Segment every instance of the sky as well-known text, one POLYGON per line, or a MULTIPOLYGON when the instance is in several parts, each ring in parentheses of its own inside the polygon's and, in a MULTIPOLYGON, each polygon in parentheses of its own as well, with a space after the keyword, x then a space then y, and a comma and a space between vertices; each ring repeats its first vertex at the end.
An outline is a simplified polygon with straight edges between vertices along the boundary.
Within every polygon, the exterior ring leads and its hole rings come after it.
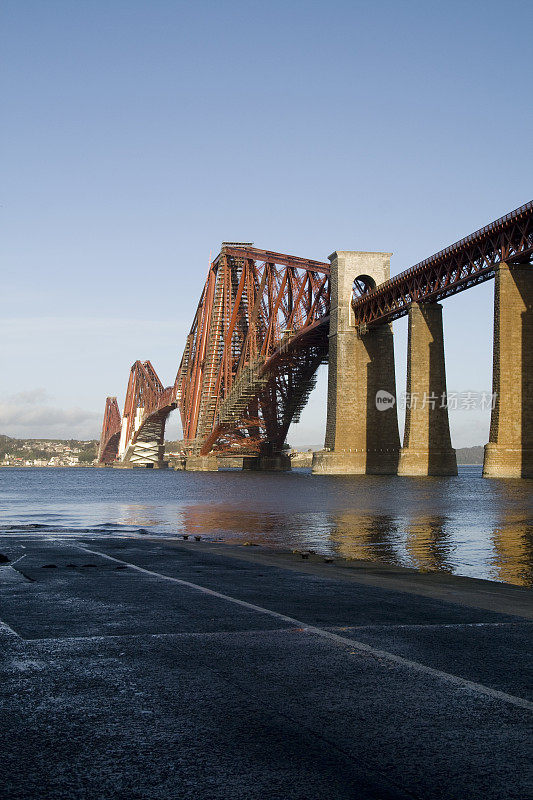
MULTIPOLYGON (((335 250, 392 251, 391 271, 394 275, 532 198, 531 30, 533 7, 530 2, 470 2, 322 0, 183 2, 176 0, 3 0, 0 16, 1 83, 3 115, 0 137, 3 179, 0 194, 2 276, 0 433, 22 437, 98 438, 106 395, 117 395, 122 405, 131 363, 150 358, 165 385, 173 383, 209 264, 223 240, 253 241, 257 247, 322 260, 335 250)), ((493 281, 444 301, 444 318, 448 389, 461 393, 491 390, 493 281)), ((327 371, 324 367, 299 425, 292 427, 288 439, 293 446, 320 445, 324 436, 327 371)), ((450 414, 454 446, 482 445, 488 439, 489 410, 459 410, 450 414)), ((405 391, 406 318, 394 323, 398 392, 405 391)), ((180 434, 176 411, 167 427, 168 439, 180 434)))

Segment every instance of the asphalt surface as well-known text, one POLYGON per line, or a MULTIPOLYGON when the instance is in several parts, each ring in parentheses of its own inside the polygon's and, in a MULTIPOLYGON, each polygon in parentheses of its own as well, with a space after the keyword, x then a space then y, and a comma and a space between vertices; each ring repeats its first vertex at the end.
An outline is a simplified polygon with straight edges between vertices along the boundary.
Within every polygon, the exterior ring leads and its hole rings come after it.
POLYGON ((201 542, 94 537, 62 539, 0 537, 0 551, 11 560, 0 567, 0 791, 6 799, 119 798, 141 800, 181 798, 312 800, 343 798, 498 799, 533 797, 531 766, 533 596, 528 590, 486 582, 359 563, 324 563, 323 559, 201 542))

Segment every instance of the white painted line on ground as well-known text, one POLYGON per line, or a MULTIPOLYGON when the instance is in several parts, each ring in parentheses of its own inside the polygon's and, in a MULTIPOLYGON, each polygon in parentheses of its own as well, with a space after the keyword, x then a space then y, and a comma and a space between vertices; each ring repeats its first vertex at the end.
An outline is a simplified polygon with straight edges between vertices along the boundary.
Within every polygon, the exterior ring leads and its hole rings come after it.
POLYGON ((244 601, 197 584, 150 570, 112 556, 77 545, 82 550, 111 561, 126 565, 132 569, 143 574, 190 588, 207 595, 215 597, 263 614, 282 620, 307 633, 311 633, 346 647, 365 653, 378 659, 383 659, 415 671, 429 675, 494 699, 511 704, 517 707, 533 711, 533 703, 525 699, 505 693, 479 683, 470 681, 460 677, 399 656, 393 653, 375 648, 356 640, 341 636, 332 632, 306 623, 275 611, 244 601))
POLYGON ((13 566, 24 558, 27 557, 27 554, 24 554, 14 561, 12 562, 10 562, 9 566, 13 567, 13 566))
POLYGON ((1 620, 0 621, 0 633, 3 631, 7 633, 18 638, 22 638, 19 634, 6 623, 1 620))

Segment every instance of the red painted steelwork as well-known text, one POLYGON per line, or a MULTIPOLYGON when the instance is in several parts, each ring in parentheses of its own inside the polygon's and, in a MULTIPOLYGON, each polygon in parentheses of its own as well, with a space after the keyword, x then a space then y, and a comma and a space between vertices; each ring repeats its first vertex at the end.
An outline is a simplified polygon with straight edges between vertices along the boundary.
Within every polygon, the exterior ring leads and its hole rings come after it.
POLYGON ((388 322, 407 314, 412 302, 435 302, 494 277, 495 266, 501 262, 517 263, 523 261, 530 261, 533 253, 533 200, 526 204, 378 286, 374 289, 353 300, 352 304, 356 322, 359 326, 388 322))
MULTIPOLYGON (((163 441, 165 420, 172 409, 179 406, 187 451, 205 455, 213 450, 231 454, 272 454, 281 451, 290 423, 296 420, 314 383, 317 367, 327 359, 330 304, 330 264, 254 248, 250 244, 225 243, 210 267, 173 387, 164 388, 149 361, 136 361, 131 370, 124 411, 126 422, 125 441, 128 447, 144 437, 163 441)), ((373 289, 363 279, 354 281, 353 311, 360 330, 368 325, 386 323, 407 313, 412 302, 435 302, 493 277, 497 263, 530 261, 533 253, 533 203, 532 201, 373 289)), ((120 421, 116 399, 108 397, 100 449, 100 461, 107 464, 117 453, 120 421)))
POLYGON ((98 458, 98 463, 105 464, 110 464, 114 462, 117 456, 121 429, 121 417, 116 397, 108 397, 106 401, 98 458))
MULTIPOLYGON (((174 386, 165 388, 156 373, 150 361, 136 361, 131 368, 123 415, 127 420, 125 438, 128 446, 135 443, 142 434, 143 427, 154 415, 161 416, 161 412, 166 412, 165 417, 176 407, 174 386)), ((164 434, 164 424, 162 431, 164 434)))
POLYGON ((329 264, 251 247, 227 244, 213 261, 188 338, 176 381, 176 396, 181 414, 185 441, 191 451, 206 454, 213 449, 226 452, 268 453, 281 450, 289 424, 299 412, 313 384, 316 368, 327 356, 327 324, 329 312, 329 264))

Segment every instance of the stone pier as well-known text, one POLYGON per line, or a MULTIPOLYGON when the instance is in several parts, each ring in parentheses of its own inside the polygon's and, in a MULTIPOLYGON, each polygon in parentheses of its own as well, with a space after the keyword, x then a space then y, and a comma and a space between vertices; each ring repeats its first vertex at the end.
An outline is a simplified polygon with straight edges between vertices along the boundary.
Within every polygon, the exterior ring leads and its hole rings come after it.
POLYGON ((400 447, 397 418, 393 339, 392 328, 389 324, 373 326, 364 334, 356 330, 351 303, 354 279, 359 277, 371 289, 390 277, 390 253, 346 251, 337 251, 331 255, 331 313, 330 322, 327 422, 324 450, 313 455, 313 472, 319 474, 396 474, 400 447))
POLYGON ((249 456, 243 457, 243 464, 242 469, 246 471, 248 470, 253 471, 291 471, 291 460, 289 456, 284 453, 280 454, 257 456, 249 456))
POLYGON ((196 471, 203 472, 218 471, 218 462, 216 456, 210 454, 205 456, 195 455, 190 455, 185 458, 185 471, 196 471))
POLYGON ((457 475, 456 455, 451 443, 448 413, 442 316, 442 306, 436 303, 421 304, 413 303, 409 312, 408 333, 407 393, 404 445, 401 452, 398 474, 406 476, 428 476, 457 475))
POLYGON ((533 267, 527 264, 512 266, 502 263, 496 269, 495 288, 493 371, 493 406, 489 442, 485 448, 483 475, 490 478, 533 478, 533 267))

